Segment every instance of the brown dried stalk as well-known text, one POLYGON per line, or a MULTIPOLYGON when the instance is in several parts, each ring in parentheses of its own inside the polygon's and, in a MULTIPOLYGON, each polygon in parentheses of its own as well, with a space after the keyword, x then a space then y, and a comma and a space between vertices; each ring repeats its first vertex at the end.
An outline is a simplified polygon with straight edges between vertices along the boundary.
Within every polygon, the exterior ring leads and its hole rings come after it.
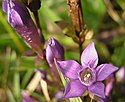
POLYGON ((80 0, 69 0, 67 1, 69 6, 69 11, 72 21, 74 27, 77 35, 83 30, 84 23, 82 13, 81 3, 80 0))
POLYGON ((84 30, 84 24, 82 11, 81 2, 80 0, 67 0, 67 4, 69 5, 69 11, 73 25, 76 33, 76 35, 79 39, 79 45, 80 55, 82 51, 82 44, 84 41, 85 37, 83 36, 81 39, 80 32, 81 34, 84 30))

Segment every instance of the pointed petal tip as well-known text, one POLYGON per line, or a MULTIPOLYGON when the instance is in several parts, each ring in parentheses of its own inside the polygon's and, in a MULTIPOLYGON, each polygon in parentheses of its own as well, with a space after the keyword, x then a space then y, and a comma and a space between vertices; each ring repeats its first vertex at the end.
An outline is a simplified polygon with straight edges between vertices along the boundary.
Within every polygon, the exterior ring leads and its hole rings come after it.
POLYGON ((71 98, 78 97, 82 96, 87 89, 87 87, 82 84, 79 80, 73 80, 69 82, 65 90, 64 94, 64 98, 71 98))
POLYGON ((88 87, 88 90, 93 94, 99 97, 104 98, 105 98, 104 88, 105 88, 104 84, 101 82, 96 82, 96 83, 88 87))
POLYGON ((57 41, 54 37, 50 37, 48 41, 48 45, 54 44, 54 46, 56 41, 57 43, 57 41))
POLYGON ((95 44, 96 43, 92 42, 88 45, 95 46, 95 44))
POLYGON ((8 2, 5 0, 3 0, 2 3, 2 9, 6 14, 8 10, 8 2))
POLYGON ((95 68, 97 66, 98 62, 98 56, 97 51, 96 51, 94 42, 91 42, 84 50, 81 55, 81 64, 84 66, 88 66, 92 68, 95 68))
POLYGON ((90 46, 95 48, 95 43, 94 42, 90 42, 87 47, 89 47, 90 46))
POLYGON ((106 79, 107 77, 119 69, 111 64, 103 64, 99 66, 98 66, 96 70, 97 70, 97 81, 102 81, 106 79))
POLYGON ((53 37, 51 37, 50 40, 57 40, 53 37))
POLYGON ((52 59, 56 58, 58 60, 63 60, 64 58, 64 49, 63 48, 57 40, 53 38, 50 38, 46 44, 46 54, 47 58, 51 58, 52 59))

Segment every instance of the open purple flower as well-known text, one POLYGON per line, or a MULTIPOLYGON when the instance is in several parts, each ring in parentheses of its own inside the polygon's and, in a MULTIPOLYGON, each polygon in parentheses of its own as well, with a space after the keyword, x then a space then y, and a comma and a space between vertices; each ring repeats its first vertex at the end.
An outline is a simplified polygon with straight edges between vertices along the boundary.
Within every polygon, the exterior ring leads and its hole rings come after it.
POLYGON ((34 20, 32 20, 27 8, 26 7, 23 3, 19 2, 19 0, 3 0, 3 5, 2 3, 3 10, 6 14, 7 12, 8 21, 9 23, 18 33, 29 46, 30 47, 37 53, 39 54, 37 55, 40 55, 42 51, 41 50, 42 46, 43 48, 42 44, 41 39, 39 35, 38 30, 33 21, 34 20))
POLYGON ((90 91, 88 92, 92 93, 97 96, 103 98, 105 98, 105 92, 104 94, 105 87, 103 83, 101 82, 104 80, 111 74, 117 70, 118 68, 110 64, 102 64, 97 67, 98 60, 98 56, 95 48, 94 43, 92 43, 88 45, 82 53, 81 58, 81 62, 82 66, 77 63, 76 61, 72 60, 62 61, 58 61, 56 62, 58 67, 65 77, 69 78, 70 80, 65 90, 64 94, 64 98, 71 98, 75 97, 82 96, 85 91, 90 91))

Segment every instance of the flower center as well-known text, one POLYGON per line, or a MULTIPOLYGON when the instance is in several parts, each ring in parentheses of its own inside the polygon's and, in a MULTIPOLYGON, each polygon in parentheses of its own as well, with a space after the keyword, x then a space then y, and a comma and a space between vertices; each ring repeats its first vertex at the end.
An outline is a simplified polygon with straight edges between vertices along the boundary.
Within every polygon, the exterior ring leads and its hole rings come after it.
POLYGON ((90 69, 88 68, 80 72, 80 79, 84 85, 89 86, 94 82, 95 82, 95 73, 90 69))

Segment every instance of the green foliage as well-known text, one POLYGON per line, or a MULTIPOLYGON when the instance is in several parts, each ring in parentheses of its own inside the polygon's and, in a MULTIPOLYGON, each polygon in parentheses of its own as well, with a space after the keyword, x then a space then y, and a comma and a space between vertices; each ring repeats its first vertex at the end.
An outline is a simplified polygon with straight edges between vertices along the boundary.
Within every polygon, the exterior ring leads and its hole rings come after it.
POLYGON ((99 27, 101 23, 103 18, 106 11, 106 8, 103 1, 101 0, 81 0, 82 2, 83 7, 83 11, 84 19, 87 25, 90 29, 94 29, 95 32, 97 32, 99 27))
POLYGON ((116 0, 120 7, 124 10, 125 10, 125 4, 124 0, 116 0))
POLYGON ((114 52, 111 57, 111 61, 114 62, 112 63, 120 67, 125 66, 125 53, 124 55, 125 49, 125 36, 121 35, 121 36, 116 35, 118 36, 115 36, 112 43, 110 44, 114 45, 111 47, 114 47, 114 52))
POLYGON ((98 42, 96 47, 100 58, 100 60, 105 61, 109 61, 110 59, 110 53, 107 47, 104 43, 100 42, 98 42))
POLYGON ((125 53, 124 55, 125 49, 125 42, 122 46, 118 47, 115 48, 114 53, 112 56, 112 61, 115 65, 120 67, 125 66, 125 53))

